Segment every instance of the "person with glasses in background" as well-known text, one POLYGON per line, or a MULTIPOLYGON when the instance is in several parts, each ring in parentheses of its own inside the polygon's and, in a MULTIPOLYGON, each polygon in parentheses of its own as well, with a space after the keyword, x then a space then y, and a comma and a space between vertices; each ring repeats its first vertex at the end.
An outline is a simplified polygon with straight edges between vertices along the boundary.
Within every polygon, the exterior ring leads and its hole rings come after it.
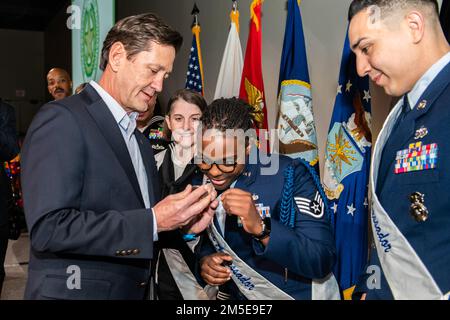
POLYGON ((207 235, 201 237, 197 250, 199 261, 199 275, 208 285, 220 287, 217 298, 237 300, 244 299, 340 299, 337 283, 331 272, 336 258, 333 235, 329 219, 329 209, 318 177, 313 168, 301 160, 295 160, 279 155, 272 155, 272 160, 278 157, 279 169, 271 173, 266 172, 268 164, 262 164, 260 155, 254 155, 261 151, 256 148, 253 134, 254 122, 251 107, 241 100, 234 98, 216 100, 209 105, 202 117, 202 127, 203 131, 201 151, 195 161, 204 174, 203 183, 212 183, 219 195, 219 204, 212 223, 207 229, 207 235))

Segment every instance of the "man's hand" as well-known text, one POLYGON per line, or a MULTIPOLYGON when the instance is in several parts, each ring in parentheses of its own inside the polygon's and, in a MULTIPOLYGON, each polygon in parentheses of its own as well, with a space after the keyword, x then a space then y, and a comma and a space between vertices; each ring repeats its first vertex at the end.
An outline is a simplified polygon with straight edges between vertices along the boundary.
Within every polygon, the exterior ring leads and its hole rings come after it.
POLYGON ((232 188, 234 189, 229 189, 222 194, 222 201, 224 208, 228 214, 232 214, 240 217, 244 230, 248 233, 255 235, 259 235, 262 231, 261 218, 254 204, 253 199, 251 193, 244 191, 240 189, 232 188))
POLYGON ((205 229, 211 220, 218 202, 215 200, 217 194, 213 186, 209 184, 200 187, 193 191, 192 185, 188 185, 184 191, 179 193, 168 196, 158 203, 153 207, 154 215, 156 220, 158 232, 171 230, 190 225, 190 232, 194 233, 198 233, 205 229))
POLYGON ((214 286, 222 285, 231 279, 231 270, 227 267, 223 266, 224 261, 232 262, 232 257, 225 253, 220 252, 209 255, 201 259, 200 263, 201 269, 201 275, 207 284, 214 286))
POLYGON ((185 232, 189 234, 197 234, 201 232, 206 229, 211 222, 214 216, 216 208, 218 207, 219 202, 218 200, 214 200, 210 205, 209 207, 205 209, 202 213, 194 217, 184 228, 185 232))

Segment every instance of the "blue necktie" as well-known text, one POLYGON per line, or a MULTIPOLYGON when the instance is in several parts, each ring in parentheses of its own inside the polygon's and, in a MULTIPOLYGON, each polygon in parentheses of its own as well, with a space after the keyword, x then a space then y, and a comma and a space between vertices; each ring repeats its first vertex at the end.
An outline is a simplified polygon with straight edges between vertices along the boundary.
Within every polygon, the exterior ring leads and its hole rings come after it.
POLYGON ((407 115, 411 110, 411 108, 409 102, 408 96, 406 93, 403 98, 403 102, 402 111, 399 117, 399 119, 397 123, 397 126, 404 120, 407 115))

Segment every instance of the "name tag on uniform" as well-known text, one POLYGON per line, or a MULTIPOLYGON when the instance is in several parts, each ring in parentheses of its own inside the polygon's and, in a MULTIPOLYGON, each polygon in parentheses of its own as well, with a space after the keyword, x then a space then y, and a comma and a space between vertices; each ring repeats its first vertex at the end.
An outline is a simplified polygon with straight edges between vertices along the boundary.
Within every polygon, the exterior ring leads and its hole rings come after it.
POLYGON ((438 156, 438 145, 435 143, 426 145, 422 145, 422 142, 419 142, 410 144, 408 149, 398 151, 396 157, 395 170, 395 174, 399 174, 409 172, 417 171, 428 170, 436 168, 437 164, 438 156))

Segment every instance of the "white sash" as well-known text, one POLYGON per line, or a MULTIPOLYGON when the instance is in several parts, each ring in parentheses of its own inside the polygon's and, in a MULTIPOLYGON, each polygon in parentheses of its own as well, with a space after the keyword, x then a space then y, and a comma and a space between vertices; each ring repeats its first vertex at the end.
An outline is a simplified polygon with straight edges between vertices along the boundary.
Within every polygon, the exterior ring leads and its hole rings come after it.
MULTIPOLYGON (((248 300, 291 300, 295 299, 273 284, 244 262, 228 245, 213 223, 207 229, 208 235, 217 252, 225 252, 234 258, 230 267, 232 272, 232 278, 235 283, 241 292, 248 300)), ((336 279, 332 273, 322 280, 312 280, 312 300, 340 300, 339 288, 336 279)))
POLYGON ((389 115, 380 133, 374 148, 373 158, 370 179, 372 198, 372 207, 371 222, 377 252, 386 278, 393 295, 395 299, 400 300, 418 299, 435 300, 446 299, 430 273, 407 240, 391 219, 382 206, 378 199, 375 191, 379 164, 383 148, 401 111, 401 100, 394 108, 389 115))
POLYGON ((235 283, 241 292, 248 300, 292 300, 295 299, 281 290, 245 263, 229 246, 218 231, 213 222, 207 229, 208 235, 217 252, 225 252, 234 258, 230 267, 232 274, 232 278, 235 283))

